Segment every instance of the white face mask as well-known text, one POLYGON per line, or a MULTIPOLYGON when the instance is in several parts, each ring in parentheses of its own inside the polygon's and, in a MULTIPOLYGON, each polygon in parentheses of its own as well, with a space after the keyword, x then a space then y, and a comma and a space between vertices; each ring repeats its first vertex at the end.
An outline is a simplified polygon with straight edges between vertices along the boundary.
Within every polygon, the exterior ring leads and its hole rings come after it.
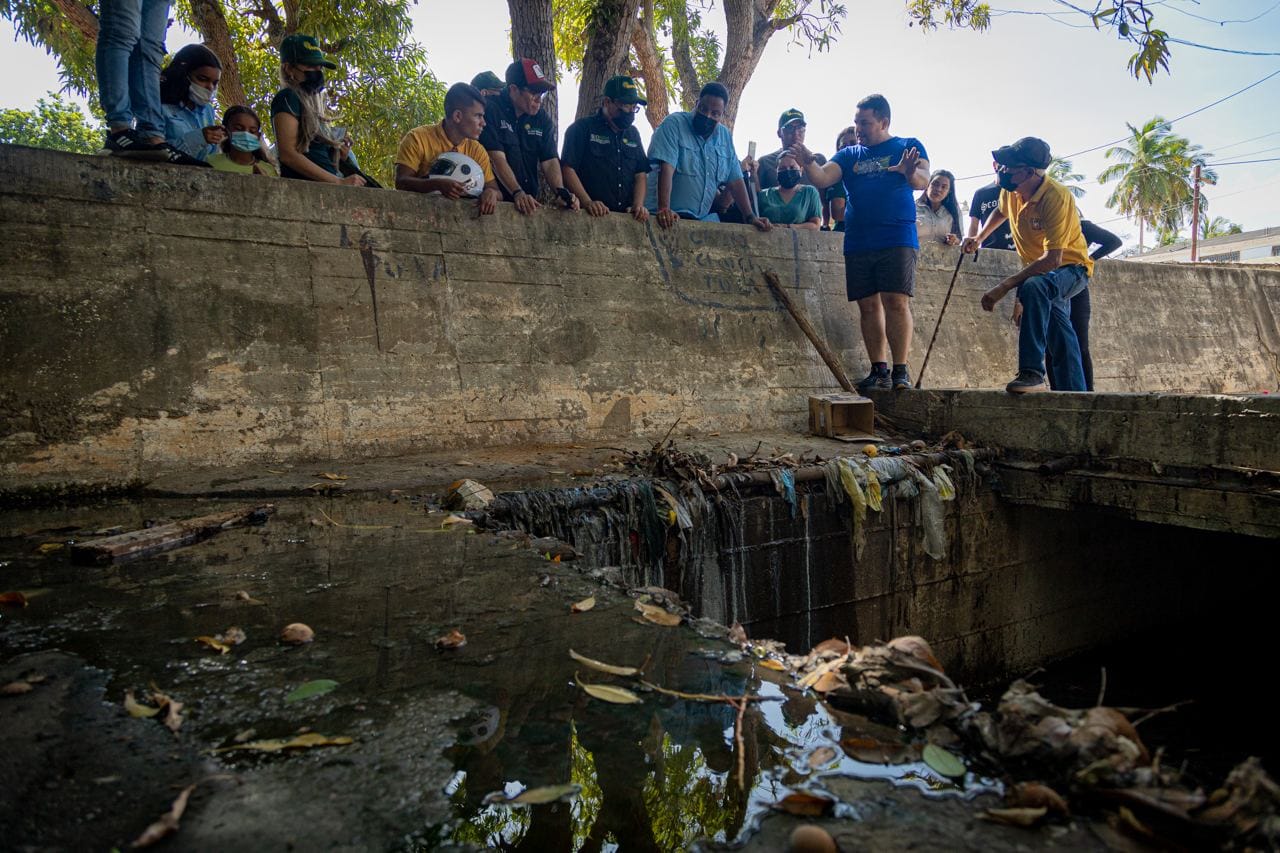
POLYGON ((192 103, 199 105, 208 105, 212 100, 215 93, 215 89, 208 89, 193 82, 189 85, 189 98, 192 103))

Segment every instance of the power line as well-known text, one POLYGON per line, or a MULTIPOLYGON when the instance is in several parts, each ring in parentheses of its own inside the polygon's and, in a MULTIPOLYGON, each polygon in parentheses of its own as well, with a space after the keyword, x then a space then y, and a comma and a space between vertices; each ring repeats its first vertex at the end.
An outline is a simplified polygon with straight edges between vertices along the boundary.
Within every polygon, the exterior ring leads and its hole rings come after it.
POLYGON ((1226 166, 1250 164, 1273 162, 1280 161, 1280 157, 1259 159, 1223 162, 1209 163, 1205 165, 1214 167, 1221 166, 1226 166))
MULTIPOLYGON (((1161 126, 1167 128, 1178 122, 1201 113, 1270 80, 1280 74, 1280 68, 1264 77, 1230 94, 1185 114, 1163 122, 1161 126)), ((1085 154, 1090 153, 1128 141, 1131 137, 1126 136, 1115 140, 1060 156, 1063 160, 1085 154)), ((984 173, 971 176, 957 178, 955 182, 989 178, 990 174, 984 173)), ((1064 0, 1055 0, 1069 6, 1064 0)))
POLYGON ((1228 24, 1241 23, 1250 23, 1266 16, 1276 9, 1280 7, 1280 0, 1276 0, 1278 1, 1262 12, 1250 18, 1244 19, 1229 19, 1219 20, 1199 15, 1185 10, 1178 6, 1165 3, 1160 3, 1163 7, 1195 19, 1221 26, 1228 24))
POLYGON ((1271 52, 1249 51, 1211 46, 1181 39, 1173 37, 1166 37, 1165 42, 1201 49, 1212 51, 1239 55, 1254 56, 1280 56, 1280 52, 1271 52))

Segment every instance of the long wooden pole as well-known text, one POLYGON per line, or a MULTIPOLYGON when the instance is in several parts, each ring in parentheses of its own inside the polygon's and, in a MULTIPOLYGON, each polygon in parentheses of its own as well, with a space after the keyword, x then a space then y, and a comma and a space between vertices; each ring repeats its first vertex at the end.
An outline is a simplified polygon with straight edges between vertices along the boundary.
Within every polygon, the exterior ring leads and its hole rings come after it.
POLYGON ((1194 168, 1194 175, 1193 179, 1194 191, 1193 214, 1191 233, 1190 259, 1192 263, 1198 262, 1198 237, 1200 210, 1201 165, 1197 164, 1194 168))
POLYGON ((838 360, 826 343, 817 333, 807 318, 797 308, 783 287, 776 274, 767 270, 764 274, 766 282, 775 295, 781 302, 816 349, 833 374, 838 384, 847 392, 855 392, 855 388, 846 375, 838 360))

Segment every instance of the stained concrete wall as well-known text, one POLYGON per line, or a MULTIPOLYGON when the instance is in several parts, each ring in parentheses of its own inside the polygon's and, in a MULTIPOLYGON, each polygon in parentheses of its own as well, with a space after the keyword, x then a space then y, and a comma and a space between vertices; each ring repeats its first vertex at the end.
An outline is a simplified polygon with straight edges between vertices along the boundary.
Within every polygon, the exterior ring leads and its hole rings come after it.
MULTIPOLYGON (((764 236, 744 227, 682 223, 669 233, 616 214, 600 220, 551 210, 523 218, 509 207, 478 221, 471 206, 404 193, 354 190, 0 146, 0 212, 7 229, 0 255, 0 490, 132 483, 182 468, 393 455, 426 449, 655 435, 679 416, 686 427, 726 432, 801 427, 808 394, 835 387, 826 370, 763 284, 762 271, 775 271, 856 375, 866 368, 854 317, 844 299, 841 250, 837 235, 786 231, 764 236)), ((1234 392, 1276 387, 1280 272, 1157 267, 1103 262, 1095 283, 1094 336, 1099 387, 1234 392)), ((1006 313, 984 314, 977 307, 978 294, 1017 267, 1012 255, 986 251, 976 263, 966 261, 929 369, 930 387, 995 387, 1011 375, 1015 338, 1006 313)), ((915 362, 919 362, 956 260, 955 251, 938 248, 921 257, 915 362)))

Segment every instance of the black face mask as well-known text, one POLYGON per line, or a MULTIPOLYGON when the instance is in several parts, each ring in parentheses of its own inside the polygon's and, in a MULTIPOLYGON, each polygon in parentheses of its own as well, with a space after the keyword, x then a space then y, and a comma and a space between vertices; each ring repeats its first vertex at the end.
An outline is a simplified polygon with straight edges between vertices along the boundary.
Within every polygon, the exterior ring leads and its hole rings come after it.
POLYGON ((786 169, 777 172, 778 183, 782 188, 789 189, 793 188, 799 184, 801 177, 801 171, 797 169, 786 169))
POLYGON ((300 88, 304 91, 313 94, 322 91, 325 87, 326 83, 323 70, 316 69, 306 71, 300 84, 300 88))
POLYGON ((1006 171, 998 173, 997 177, 998 185, 1003 189, 1007 191, 1012 192, 1016 190, 1019 182, 1014 179, 1012 173, 1006 171))
POLYGON ((705 139, 710 137, 718 125, 717 121, 701 113, 695 112, 692 119, 692 129, 694 134, 705 139))
POLYGON ((624 110, 615 115, 611 122, 618 128, 623 129, 631 127, 635 119, 635 114, 629 111, 624 110))

